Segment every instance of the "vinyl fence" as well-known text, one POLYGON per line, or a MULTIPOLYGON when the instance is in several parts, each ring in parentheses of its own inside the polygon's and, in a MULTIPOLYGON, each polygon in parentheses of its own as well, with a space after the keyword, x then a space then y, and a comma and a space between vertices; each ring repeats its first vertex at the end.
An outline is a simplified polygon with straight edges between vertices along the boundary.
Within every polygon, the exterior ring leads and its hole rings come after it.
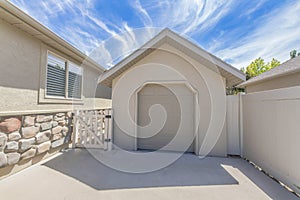
POLYGON ((277 90, 253 93, 242 96, 242 110, 243 114, 241 127, 243 127, 241 134, 243 147, 242 152, 243 156, 259 166, 268 173, 289 186, 299 193, 300 191, 300 87, 292 87, 294 88, 277 89, 277 90))
POLYGON ((230 155, 240 155, 241 153, 241 143, 240 128, 241 130, 240 123, 240 103, 241 95, 229 95, 231 96, 227 96, 227 111, 226 115, 227 125, 227 153, 230 155))

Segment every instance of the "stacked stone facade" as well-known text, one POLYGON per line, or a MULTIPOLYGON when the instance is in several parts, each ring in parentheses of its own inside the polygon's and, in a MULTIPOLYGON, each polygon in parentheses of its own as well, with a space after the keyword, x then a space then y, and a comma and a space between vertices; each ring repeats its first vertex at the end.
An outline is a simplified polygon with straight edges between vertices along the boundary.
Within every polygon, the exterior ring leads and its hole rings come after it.
POLYGON ((63 113, 58 113, 20 116, 0 117, 0 168, 7 166, 16 164, 24 160, 31 159, 36 156, 50 151, 70 142, 72 131, 72 112, 67 112, 63 113))

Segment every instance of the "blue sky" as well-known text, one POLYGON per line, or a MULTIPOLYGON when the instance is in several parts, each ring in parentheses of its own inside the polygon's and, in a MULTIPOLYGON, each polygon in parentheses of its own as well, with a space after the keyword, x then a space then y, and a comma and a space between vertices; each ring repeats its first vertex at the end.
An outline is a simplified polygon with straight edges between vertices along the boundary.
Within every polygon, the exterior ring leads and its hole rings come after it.
POLYGON ((300 0, 283 0, 279 1, 271 0, 173 0, 70 0, 12 0, 11 2, 83 52, 92 57, 105 67, 111 66, 113 61, 128 54, 150 39, 162 29, 167 27, 188 38, 206 50, 214 54, 237 68, 246 67, 254 58, 262 57, 269 62, 273 57, 283 62, 289 59, 289 52, 293 49, 300 50, 300 0))

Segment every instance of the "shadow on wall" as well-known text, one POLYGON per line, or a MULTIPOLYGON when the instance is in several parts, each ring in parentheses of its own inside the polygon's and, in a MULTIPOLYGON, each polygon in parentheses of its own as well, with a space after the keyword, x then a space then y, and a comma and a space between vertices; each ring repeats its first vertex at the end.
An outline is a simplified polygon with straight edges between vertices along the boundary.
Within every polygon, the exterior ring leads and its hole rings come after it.
POLYGON ((112 92, 111 88, 104 86, 100 84, 99 83, 96 89, 96 92, 95 97, 98 98, 111 99, 112 92))
POLYGON ((223 168, 218 160, 209 158, 201 160, 196 156, 192 154, 185 154, 173 164, 167 167, 157 171, 141 174, 133 174, 117 171, 104 165, 92 157, 87 150, 75 149, 77 150, 70 150, 44 164, 46 166, 74 178, 79 181, 86 184, 95 189, 100 190, 135 188, 156 187, 179 186, 190 186, 213 185, 219 185, 238 184, 238 182, 223 168))

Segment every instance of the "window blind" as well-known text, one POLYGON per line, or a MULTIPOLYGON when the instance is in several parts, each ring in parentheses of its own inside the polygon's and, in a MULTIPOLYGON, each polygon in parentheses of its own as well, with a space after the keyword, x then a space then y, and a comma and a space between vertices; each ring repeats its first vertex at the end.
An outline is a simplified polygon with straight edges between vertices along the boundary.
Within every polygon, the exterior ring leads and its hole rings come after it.
POLYGON ((81 97, 82 79, 82 69, 76 65, 70 62, 69 61, 69 66, 68 83, 68 98, 76 98, 80 99, 81 97))
POLYGON ((50 54, 48 56, 47 72, 46 87, 46 94, 50 96, 66 97, 65 96, 66 78, 65 61, 62 60, 50 54))

